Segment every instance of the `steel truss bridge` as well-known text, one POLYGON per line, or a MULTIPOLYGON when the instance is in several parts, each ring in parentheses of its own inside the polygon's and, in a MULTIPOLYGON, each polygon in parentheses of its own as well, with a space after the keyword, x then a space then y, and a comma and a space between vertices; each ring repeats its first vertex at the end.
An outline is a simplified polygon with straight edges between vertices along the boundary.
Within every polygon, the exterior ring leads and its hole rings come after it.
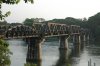
POLYGON ((73 45, 75 46, 76 50, 77 48, 80 49, 82 45, 81 42, 81 41, 85 41, 86 36, 88 36, 88 32, 89 33, 87 29, 84 29, 77 25, 69 25, 65 24, 53 23, 47 22, 49 23, 34 23, 32 27, 27 26, 23 25, 11 26, 0 26, 0 38, 3 39, 13 39, 11 38, 15 39, 13 38, 17 39, 21 39, 19 38, 23 39, 23 38, 27 40, 29 44, 28 43, 28 48, 26 62, 31 63, 29 62, 33 63, 41 60, 41 44, 46 37, 55 37, 53 36, 59 37, 60 42, 60 46, 59 49, 62 50, 68 50, 68 39, 70 35, 72 38, 73 43, 77 43, 73 45))
POLYGON ((10 27, 4 26, 0 26, 0 37, 3 38, 7 39, 8 38, 18 38, 33 37, 49 37, 55 36, 68 35, 79 34, 83 35, 81 34, 86 34, 87 32, 87 30, 80 27, 81 26, 73 25, 62 24, 56 23, 34 23, 32 27, 27 26, 23 25, 11 26, 10 27))

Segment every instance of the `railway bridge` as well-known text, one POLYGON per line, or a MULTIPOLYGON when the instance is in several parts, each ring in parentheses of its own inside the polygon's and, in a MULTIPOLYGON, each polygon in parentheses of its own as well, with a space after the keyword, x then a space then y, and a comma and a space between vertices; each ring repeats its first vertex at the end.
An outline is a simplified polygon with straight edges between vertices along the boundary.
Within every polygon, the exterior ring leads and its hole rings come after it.
POLYGON ((62 50, 68 50, 68 40, 71 36, 72 38, 72 40, 74 44, 75 48, 80 47, 80 49, 82 45, 81 43, 82 41, 86 41, 86 37, 88 36, 88 30, 84 29, 79 26, 75 25, 69 25, 65 24, 53 23, 49 22, 47 23, 34 23, 32 27, 27 26, 23 25, 20 25, 11 27, 11 26, 7 28, 6 26, 0 26, 0 38, 7 39, 13 39, 11 38, 16 39, 21 39, 19 38, 26 39, 28 42, 28 48, 26 61, 29 62, 34 62, 41 61, 42 57, 41 59, 41 45, 43 42, 45 38, 50 37, 54 37, 54 36, 59 38, 60 45, 59 49, 62 50))

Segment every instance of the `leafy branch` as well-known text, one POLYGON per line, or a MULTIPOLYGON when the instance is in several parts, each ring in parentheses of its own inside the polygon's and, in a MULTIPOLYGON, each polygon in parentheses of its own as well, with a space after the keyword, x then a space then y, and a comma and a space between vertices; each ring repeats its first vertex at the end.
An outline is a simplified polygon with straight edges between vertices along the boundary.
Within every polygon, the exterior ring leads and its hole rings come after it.
MULTIPOLYGON (((2 6, 3 3, 12 5, 17 4, 22 0, 0 0, 0 20, 3 20, 11 14, 11 12, 10 11, 6 12, 7 13, 3 15, 1 10, 2 6)), ((32 0, 24 0, 25 3, 30 2, 30 3, 34 3, 34 1, 32 0)))

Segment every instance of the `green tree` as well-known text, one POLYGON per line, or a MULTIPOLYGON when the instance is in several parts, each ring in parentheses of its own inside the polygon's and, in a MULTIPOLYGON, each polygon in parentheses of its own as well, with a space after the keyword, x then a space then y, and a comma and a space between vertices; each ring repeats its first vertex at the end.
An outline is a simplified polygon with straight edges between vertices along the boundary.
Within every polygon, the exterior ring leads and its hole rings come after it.
POLYGON ((100 39, 97 38, 100 38, 100 34, 99 36, 100 32, 100 12, 96 14, 90 17, 89 16, 88 23, 87 24, 89 29, 91 30, 92 34, 95 39, 96 40, 100 40, 100 39))
POLYGON ((30 19, 28 18, 27 17, 23 23, 24 25, 31 26, 33 25, 34 19, 32 18, 30 19))
MULTIPOLYGON (((22 0, 0 0, 1 5, 2 3, 11 4, 17 4, 22 0)), ((28 2, 34 3, 33 2, 33 0, 24 0, 26 4, 28 2)))
POLYGON ((23 65, 25 66, 37 66, 37 64, 30 63, 26 63, 26 64, 23 65))
POLYGON ((46 22, 48 22, 61 23, 69 25, 78 25, 84 28, 88 27, 87 26, 86 23, 87 25, 87 19, 86 18, 82 19, 77 19, 72 17, 68 17, 64 19, 54 19, 46 22))
POLYGON ((30 18, 32 19, 26 18, 23 23, 24 25, 31 26, 34 24, 32 23, 43 22, 46 20, 43 18, 30 18))
POLYGON ((0 40, 0 66, 3 66, 10 65, 11 61, 10 63, 10 55, 11 53, 8 47, 10 45, 8 43, 1 39, 0 40))
MULTIPOLYGON (((0 20, 4 20, 4 18, 9 16, 11 13, 10 11, 6 12, 6 14, 2 14, 1 8, 2 10, 2 5, 3 3, 13 5, 13 4, 17 4, 21 1, 19 0, 0 0, 0 20)), ((28 2, 34 3, 34 1, 32 0, 24 0, 26 4, 28 2)))

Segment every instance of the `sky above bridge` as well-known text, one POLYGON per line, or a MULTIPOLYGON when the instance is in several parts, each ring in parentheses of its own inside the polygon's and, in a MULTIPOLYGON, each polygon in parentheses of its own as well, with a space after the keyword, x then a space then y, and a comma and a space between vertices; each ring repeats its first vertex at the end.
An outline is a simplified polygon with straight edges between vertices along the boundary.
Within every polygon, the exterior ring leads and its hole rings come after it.
POLYGON ((22 1, 17 5, 9 5, 3 4, 3 8, 2 9, 3 13, 8 12, 6 11, 11 11, 11 15, 5 19, 7 20, 7 21, 11 23, 14 22, 22 22, 27 18, 43 18, 47 20, 56 19, 54 18, 59 18, 63 19, 61 18, 71 17, 78 18, 82 18, 86 17, 87 18, 94 15, 95 14, 99 12, 100 12, 100 0, 34 0, 34 4, 29 4, 31 3, 26 4, 22 1))

